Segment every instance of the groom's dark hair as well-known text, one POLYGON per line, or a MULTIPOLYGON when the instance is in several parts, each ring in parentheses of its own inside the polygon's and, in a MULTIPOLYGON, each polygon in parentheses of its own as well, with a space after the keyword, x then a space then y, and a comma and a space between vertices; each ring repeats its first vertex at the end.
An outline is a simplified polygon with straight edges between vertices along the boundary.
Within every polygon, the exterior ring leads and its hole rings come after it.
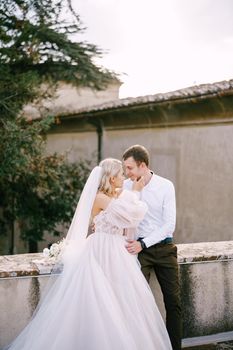
POLYGON ((134 145, 125 150, 125 151, 123 155, 123 160, 126 160, 131 157, 136 161, 137 165, 140 165, 143 161, 148 167, 149 163, 149 153, 145 147, 141 145, 134 145))

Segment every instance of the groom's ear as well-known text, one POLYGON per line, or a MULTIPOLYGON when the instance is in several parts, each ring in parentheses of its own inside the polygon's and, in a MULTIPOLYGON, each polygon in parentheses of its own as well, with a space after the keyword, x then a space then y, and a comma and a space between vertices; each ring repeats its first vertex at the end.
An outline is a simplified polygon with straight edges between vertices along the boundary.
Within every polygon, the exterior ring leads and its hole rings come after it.
POLYGON ((147 167, 145 163, 146 162, 141 162, 140 165, 141 169, 145 169, 147 167))

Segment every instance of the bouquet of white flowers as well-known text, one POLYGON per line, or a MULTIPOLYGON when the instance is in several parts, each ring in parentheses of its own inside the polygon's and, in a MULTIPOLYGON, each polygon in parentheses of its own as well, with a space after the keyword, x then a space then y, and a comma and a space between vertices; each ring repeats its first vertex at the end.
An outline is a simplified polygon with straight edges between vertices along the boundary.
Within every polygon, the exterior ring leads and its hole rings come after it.
POLYGON ((45 258, 50 258, 48 259, 52 260, 56 261, 58 259, 59 255, 64 247, 65 245, 65 239, 63 238, 62 240, 52 244, 50 248, 44 248, 43 250, 43 254, 45 258))

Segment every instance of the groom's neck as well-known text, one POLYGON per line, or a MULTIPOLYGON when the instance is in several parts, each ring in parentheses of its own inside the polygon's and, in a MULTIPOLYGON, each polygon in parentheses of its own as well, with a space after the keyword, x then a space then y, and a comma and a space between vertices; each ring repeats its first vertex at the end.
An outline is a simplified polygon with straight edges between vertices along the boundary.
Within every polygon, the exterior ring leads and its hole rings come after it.
POLYGON ((146 186, 150 181, 153 174, 153 173, 148 167, 145 171, 144 176, 143 174, 144 178, 145 184, 146 186))

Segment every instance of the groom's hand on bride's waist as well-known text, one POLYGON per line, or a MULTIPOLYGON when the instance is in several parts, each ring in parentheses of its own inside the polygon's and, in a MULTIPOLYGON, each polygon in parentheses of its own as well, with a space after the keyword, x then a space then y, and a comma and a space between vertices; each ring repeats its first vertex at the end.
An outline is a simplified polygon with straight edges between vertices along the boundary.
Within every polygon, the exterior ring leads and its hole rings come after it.
POLYGON ((141 243, 139 241, 133 240, 134 241, 127 242, 126 246, 126 250, 127 249, 129 253, 134 255, 139 253, 140 251, 141 253, 142 248, 141 243))

